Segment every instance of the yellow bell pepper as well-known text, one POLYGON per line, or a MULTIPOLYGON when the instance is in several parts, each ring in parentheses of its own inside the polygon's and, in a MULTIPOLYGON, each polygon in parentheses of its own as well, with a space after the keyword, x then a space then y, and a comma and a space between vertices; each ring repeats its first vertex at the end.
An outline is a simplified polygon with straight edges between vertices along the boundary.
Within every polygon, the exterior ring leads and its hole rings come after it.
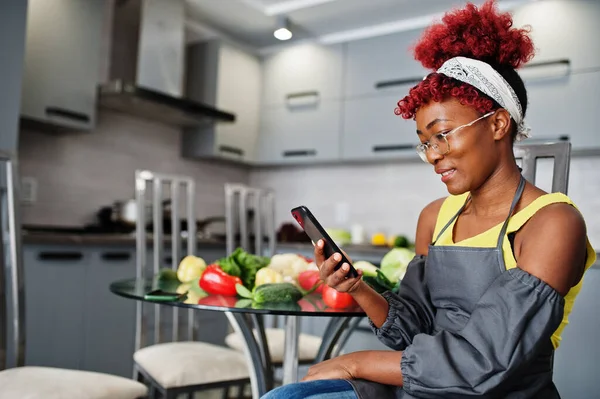
POLYGON ((202 258, 191 255, 187 255, 179 264, 177 272, 177 276, 180 282, 186 283, 199 278, 202 274, 206 267, 206 262, 202 258))

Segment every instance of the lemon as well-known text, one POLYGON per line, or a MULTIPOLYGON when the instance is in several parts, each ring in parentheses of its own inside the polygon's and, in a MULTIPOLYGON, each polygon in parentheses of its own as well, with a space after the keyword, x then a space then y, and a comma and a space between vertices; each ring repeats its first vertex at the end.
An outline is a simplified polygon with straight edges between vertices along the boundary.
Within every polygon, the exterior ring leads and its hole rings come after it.
POLYGON ((371 239, 371 244, 375 246, 383 246, 387 245, 387 242, 385 234, 381 233, 377 233, 373 235, 371 239))

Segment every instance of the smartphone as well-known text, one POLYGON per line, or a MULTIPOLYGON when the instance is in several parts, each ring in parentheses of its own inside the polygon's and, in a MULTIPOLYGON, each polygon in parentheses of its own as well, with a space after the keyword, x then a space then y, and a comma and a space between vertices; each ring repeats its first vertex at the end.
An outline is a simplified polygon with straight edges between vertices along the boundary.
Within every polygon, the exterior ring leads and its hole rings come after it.
POLYGON ((144 300, 172 302, 177 301, 185 298, 187 295, 187 293, 179 294, 181 293, 163 291, 163 290, 158 289, 149 292, 144 295, 144 300))
POLYGON ((337 252, 341 254, 342 258, 340 262, 336 265, 335 270, 339 269, 343 263, 347 263, 351 267, 347 275, 353 277, 358 277, 358 273, 347 258, 310 211, 306 206, 299 206, 292 209, 291 212, 294 218, 303 229, 311 240, 314 246, 321 238, 324 242, 324 253, 327 259, 337 252))

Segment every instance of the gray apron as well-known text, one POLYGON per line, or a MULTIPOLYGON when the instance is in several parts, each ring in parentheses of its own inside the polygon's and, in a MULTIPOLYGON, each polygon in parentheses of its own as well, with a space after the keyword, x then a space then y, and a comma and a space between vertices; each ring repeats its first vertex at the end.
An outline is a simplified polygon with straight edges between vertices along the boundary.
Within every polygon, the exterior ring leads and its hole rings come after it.
MULTIPOLYGON (((509 220, 524 190, 525 180, 522 176, 520 183, 512 202, 509 213, 501 229, 495 248, 466 247, 462 246, 436 246, 435 243, 459 216, 464 209, 469 199, 439 233, 434 243, 430 244, 424 267, 424 277, 435 312, 432 336, 443 330, 451 332, 460 332, 469 320, 472 312, 482 296, 490 286, 506 269, 504 261, 502 246, 509 220)), ((503 391, 480 395, 442 394, 429 394, 418 397, 455 398, 494 398, 527 399, 536 398, 552 399, 560 397, 552 382, 552 363, 553 347, 549 340, 541 350, 534 361, 526 365, 523 370, 512 371, 512 376, 506 378, 505 382, 501 384, 503 391)), ((349 381, 353 386, 359 398, 398 398, 407 399, 416 398, 399 387, 388 386, 363 380, 349 381)), ((470 358, 463 358, 462 362, 469 362, 470 358)), ((491 345, 503 345, 498 342, 492 342, 491 345)), ((450 380, 447 386, 454 386, 450 380)))

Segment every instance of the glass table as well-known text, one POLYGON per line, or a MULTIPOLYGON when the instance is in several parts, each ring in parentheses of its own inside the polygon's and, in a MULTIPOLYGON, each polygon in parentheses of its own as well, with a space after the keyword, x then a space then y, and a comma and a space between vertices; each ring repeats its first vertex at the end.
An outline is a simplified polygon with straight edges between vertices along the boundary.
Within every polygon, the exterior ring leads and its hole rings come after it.
POLYGON ((156 289, 170 290, 154 278, 130 279, 113 282, 109 288, 114 294, 131 299, 161 305, 222 312, 226 315, 233 328, 243 339, 246 358, 249 366, 253 398, 257 399, 274 387, 272 362, 269 352, 263 319, 263 315, 285 315, 285 334, 283 368, 283 384, 296 382, 298 370, 298 316, 307 317, 328 317, 330 320, 325 330, 315 362, 320 362, 339 352, 356 326, 366 315, 362 309, 357 306, 341 309, 327 308, 319 294, 309 294, 297 302, 264 304, 254 304, 249 300, 231 296, 209 295, 199 299, 190 300, 186 298, 170 302, 145 299, 145 294, 156 289))

